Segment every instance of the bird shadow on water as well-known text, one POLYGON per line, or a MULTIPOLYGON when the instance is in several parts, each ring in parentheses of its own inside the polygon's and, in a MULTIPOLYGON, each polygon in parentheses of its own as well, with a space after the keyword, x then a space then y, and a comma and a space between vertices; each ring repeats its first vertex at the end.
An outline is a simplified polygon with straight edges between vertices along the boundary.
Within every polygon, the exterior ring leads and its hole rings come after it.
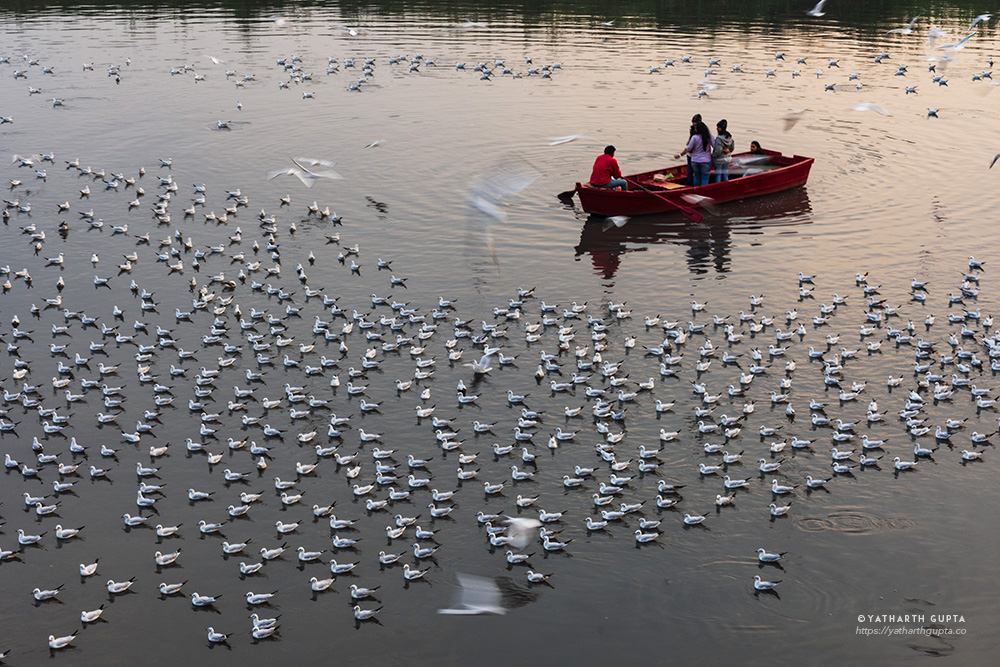
POLYGON ((420 586, 433 587, 433 583, 425 578, 420 578, 412 581, 408 580, 404 580, 403 589, 408 591, 411 585, 420 586))
POLYGON ((947 656, 953 654, 955 649, 954 645, 949 644, 940 637, 936 636, 927 636, 927 641, 932 641, 937 642, 937 646, 913 644, 907 644, 907 647, 916 652, 931 656, 940 657, 947 656))
POLYGON ((211 605, 203 605, 201 606, 192 606, 193 611, 197 613, 213 613, 219 615, 223 613, 211 605))
POLYGON ((779 600, 782 599, 780 595, 776 590, 772 589, 766 590, 755 590, 753 594, 755 598, 765 598, 772 597, 779 600))
POLYGON ((675 214, 653 215, 631 218, 624 225, 608 224, 602 216, 591 216, 585 219, 579 243, 574 249, 576 259, 589 254, 595 273, 609 280, 616 276, 625 255, 632 252, 646 251, 657 244, 673 244, 684 248, 689 271, 694 274, 729 273, 734 235, 761 235, 773 230, 784 230, 777 233, 796 233, 783 228, 812 224, 812 209, 807 190, 803 187, 764 199, 759 199, 722 205, 718 210, 719 215, 706 216, 701 223, 693 224, 675 214))

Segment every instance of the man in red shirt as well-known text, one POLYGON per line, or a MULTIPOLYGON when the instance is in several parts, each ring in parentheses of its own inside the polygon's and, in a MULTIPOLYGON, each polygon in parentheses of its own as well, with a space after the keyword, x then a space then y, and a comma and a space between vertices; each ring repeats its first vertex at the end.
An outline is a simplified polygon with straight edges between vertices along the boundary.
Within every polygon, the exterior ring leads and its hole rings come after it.
POLYGON ((599 156, 595 161, 589 183, 592 187, 596 187, 610 189, 620 188, 622 190, 627 190, 627 182, 623 178, 618 164, 614 157, 616 149, 613 145, 609 145, 604 150, 603 154, 599 156))

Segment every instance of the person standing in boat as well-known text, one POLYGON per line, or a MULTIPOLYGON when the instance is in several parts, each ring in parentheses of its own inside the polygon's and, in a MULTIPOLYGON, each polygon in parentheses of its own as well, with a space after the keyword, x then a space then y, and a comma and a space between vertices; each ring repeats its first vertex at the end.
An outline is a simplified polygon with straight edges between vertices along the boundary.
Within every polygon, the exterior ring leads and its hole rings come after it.
POLYGON ((714 168, 714 172, 712 176, 712 182, 729 181, 729 169, 732 158, 731 155, 735 145, 731 134, 727 129, 727 121, 723 119, 717 123, 717 135, 713 143, 712 162, 714 168))
POLYGON ((603 154, 598 157, 595 161, 589 183, 591 186, 606 189, 616 189, 627 190, 627 181, 624 180, 618 164, 614 156, 616 149, 614 145, 608 145, 604 150, 603 154))
POLYGON ((696 187, 707 184, 712 162, 711 154, 713 143, 713 139, 706 125, 700 120, 694 124, 691 136, 687 145, 681 153, 674 155, 675 159, 679 159, 683 155, 689 155, 691 160, 689 168, 689 184, 696 187))
MULTIPOLYGON (((693 185, 693 173, 691 165, 692 160, 689 154, 687 157, 687 176, 684 184, 689 186, 693 185)), ((696 114, 692 117, 689 132, 689 138, 695 134, 697 123, 702 122, 702 118, 701 114, 696 114)))

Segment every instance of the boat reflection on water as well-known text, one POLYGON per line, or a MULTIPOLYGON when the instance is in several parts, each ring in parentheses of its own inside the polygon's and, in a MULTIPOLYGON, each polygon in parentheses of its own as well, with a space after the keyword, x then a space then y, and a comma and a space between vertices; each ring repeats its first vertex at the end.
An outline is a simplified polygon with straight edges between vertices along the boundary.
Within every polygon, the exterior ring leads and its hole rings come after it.
POLYGON ((762 198, 720 205, 714 214, 707 212, 701 223, 693 224, 678 214, 642 216, 631 219, 620 228, 603 216, 591 216, 586 219, 575 253, 578 261, 584 255, 589 255, 596 273, 606 279, 614 278, 624 255, 629 252, 644 251, 652 244, 671 243, 686 247, 688 267, 692 273, 701 274, 710 272, 725 273, 729 271, 730 253, 733 235, 753 235, 764 234, 774 230, 778 233, 797 233, 793 228, 812 223, 812 210, 806 187, 762 198))

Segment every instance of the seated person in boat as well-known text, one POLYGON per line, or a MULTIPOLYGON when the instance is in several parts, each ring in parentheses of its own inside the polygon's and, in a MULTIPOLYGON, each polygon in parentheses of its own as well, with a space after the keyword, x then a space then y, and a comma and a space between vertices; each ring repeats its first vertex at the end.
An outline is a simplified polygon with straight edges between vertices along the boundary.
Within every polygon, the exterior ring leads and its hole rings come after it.
POLYGON ((618 164, 614 156, 616 149, 613 145, 609 145, 604 150, 603 154, 596 159, 593 168, 592 174, 589 181, 589 186, 606 189, 616 189, 627 190, 627 183, 623 178, 618 164))
POLYGON ((734 159, 734 171, 744 176, 762 172, 770 163, 770 159, 758 141, 751 141, 749 154, 739 156, 739 158, 734 159), (735 163, 737 159, 739 160, 738 169, 735 163))

